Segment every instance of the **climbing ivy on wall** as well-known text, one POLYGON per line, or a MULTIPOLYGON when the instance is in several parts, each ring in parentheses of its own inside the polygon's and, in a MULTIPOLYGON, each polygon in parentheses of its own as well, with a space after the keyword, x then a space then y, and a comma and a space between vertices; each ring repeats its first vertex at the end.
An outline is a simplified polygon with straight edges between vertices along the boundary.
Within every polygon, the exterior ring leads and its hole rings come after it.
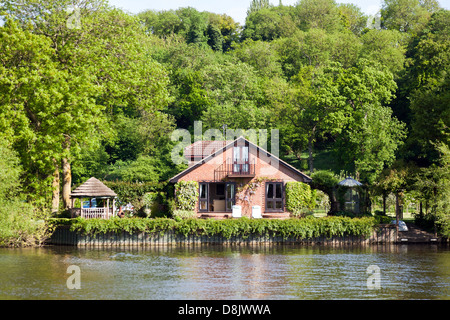
POLYGON ((180 181, 175 184, 175 192, 176 196, 175 201, 176 208, 180 210, 195 210, 196 203, 199 196, 199 186, 198 182, 194 181, 180 181))
POLYGON ((291 212, 295 216, 299 216, 314 208, 315 204, 316 195, 316 191, 314 188, 312 191, 309 185, 301 182, 287 182, 285 187, 286 201, 286 207, 287 211, 291 212))

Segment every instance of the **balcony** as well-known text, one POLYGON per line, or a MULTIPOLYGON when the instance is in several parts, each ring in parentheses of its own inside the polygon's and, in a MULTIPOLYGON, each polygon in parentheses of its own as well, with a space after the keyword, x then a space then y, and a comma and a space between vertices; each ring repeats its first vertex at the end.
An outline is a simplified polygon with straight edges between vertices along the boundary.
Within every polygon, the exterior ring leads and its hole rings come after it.
POLYGON ((247 161, 243 163, 234 163, 231 159, 227 159, 227 161, 221 165, 216 169, 214 173, 214 177, 215 181, 221 181, 225 178, 250 178, 255 177, 255 158, 251 161, 247 161))

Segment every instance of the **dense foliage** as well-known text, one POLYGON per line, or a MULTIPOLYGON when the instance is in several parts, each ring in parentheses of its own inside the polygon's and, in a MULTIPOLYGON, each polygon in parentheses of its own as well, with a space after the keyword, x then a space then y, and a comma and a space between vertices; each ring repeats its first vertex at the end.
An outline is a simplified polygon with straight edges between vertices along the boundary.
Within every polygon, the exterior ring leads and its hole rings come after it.
POLYGON ((162 233, 172 230, 185 236, 192 235, 203 235, 210 236, 219 235, 228 239, 235 236, 247 237, 252 234, 257 235, 266 235, 308 239, 315 237, 350 236, 369 236, 375 229, 376 223, 374 218, 325 217, 321 218, 308 217, 303 219, 272 220, 266 219, 254 219, 244 218, 224 220, 202 219, 180 219, 176 220, 164 218, 154 219, 141 219, 137 218, 125 219, 112 218, 108 220, 100 219, 53 219, 53 225, 70 225, 71 230, 75 230, 87 234, 93 235, 101 233, 126 231, 132 233, 138 232, 157 233, 162 233))
POLYGON ((163 205, 167 205, 167 195, 169 195, 173 192, 167 183, 149 182, 139 182, 115 181, 104 181, 105 185, 113 190, 117 194, 118 200, 117 206, 123 206, 130 204, 133 206, 136 212, 146 209, 152 208, 154 214, 159 208, 155 208, 155 204, 163 205))
POLYGON ((11 147, 7 141, 0 136, 0 238, 0 246, 15 247, 40 245, 46 240, 50 233, 50 230, 45 220, 48 216, 45 212, 26 202, 26 198, 20 194, 21 188, 20 176, 23 171, 20 165, 20 160, 17 154, 11 147))
POLYGON ((46 217, 40 212, 35 210, 31 205, 18 200, 8 201, 0 200, 0 247, 12 247, 35 246, 42 245, 48 238, 51 234, 52 230, 45 219, 46 217))
POLYGON ((143 183, 147 186, 168 180, 187 166, 172 163, 171 152, 177 142, 170 139, 175 127, 193 132, 194 121, 203 121, 203 130, 214 129, 280 129, 280 158, 315 177, 312 185, 332 197, 332 177, 345 171, 364 183, 370 199, 394 194, 398 199, 414 198, 420 205, 420 219, 432 221, 442 234, 449 234, 448 173, 448 152, 450 132, 449 94, 450 38, 450 11, 441 8, 436 0, 383 0, 380 14, 373 20, 352 4, 339 4, 334 0, 300 0, 294 5, 273 4, 264 0, 251 0, 243 27, 228 15, 199 11, 191 7, 162 11, 147 10, 135 15, 110 6, 106 0, 38 0, 22 1, 0 0, 0 14, 4 22, 0 28, 0 200, 11 200, 11 213, 21 201, 28 201, 30 211, 43 217, 71 207, 70 190, 92 176, 107 181, 121 181, 116 185, 124 203, 131 199, 144 208, 159 190, 126 189, 121 183, 143 183))
POLYGON ((194 181, 180 181, 175 184, 175 205, 177 210, 191 211, 195 210, 195 208, 199 195, 199 186, 198 182, 194 181))
POLYGON ((299 216, 307 212, 312 210, 316 204, 316 190, 311 190, 310 185, 300 182, 287 182, 285 187, 286 203, 286 207, 287 211, 291 212, 295 216, 299 216))

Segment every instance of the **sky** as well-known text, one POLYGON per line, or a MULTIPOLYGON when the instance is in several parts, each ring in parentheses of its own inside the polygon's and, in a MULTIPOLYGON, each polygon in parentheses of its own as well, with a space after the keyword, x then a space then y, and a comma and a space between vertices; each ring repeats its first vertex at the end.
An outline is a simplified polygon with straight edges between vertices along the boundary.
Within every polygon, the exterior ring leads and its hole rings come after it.
MULTIPOLYGON (((177 9, 181 7, 193 7, 199 11, 206 11, 221 14, 225 13, 231 17, 242 25, 245 25, 246 12, 250 4, 251 0, 109 0, 109 3, 114 6, 125 10, 132 13, 137 13, 149 9, 158 11, 163 10, 177 9)), ((337 3, 352 3, 358 6, 367 14, 375 14, 381 7, 382 0, 336 0, 337 3)), ((450 9, 450 0, 438 0, 441 6, 446 9, 450 9)), ((300 0, 282 0, 282 5, 293 5, 295 4, 300 0)), ((279 0, 271 0, 270 2, 275 5, 278 5, 279 0)))

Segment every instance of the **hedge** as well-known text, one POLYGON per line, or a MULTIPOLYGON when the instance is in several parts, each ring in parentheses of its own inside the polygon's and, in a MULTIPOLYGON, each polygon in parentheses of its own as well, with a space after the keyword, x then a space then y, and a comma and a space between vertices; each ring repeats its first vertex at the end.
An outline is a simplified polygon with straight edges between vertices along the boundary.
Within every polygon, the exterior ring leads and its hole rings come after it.
POLYGON ((87 220, 82 218, 70 219, 51 219, 54 225, 70 225, 71 231, 78 231, 85 234, 94 235, 101 233, 126 231, 132 233, 140 232, 153 233, 162 233, 172 230, 185 236, 190 235, 222 236, 228 239, 234 236, 240 236, 245 238, 251 235, 258 235, 281 236, 285 238, 300 238, 305 239, 324 236, 330 238, 334 236, 370 236, 377 224, 374 218, 368 217, 359 218, 337 217, 326 217, 320 218, 310 217, 299 219, 294 218, 283 220, 259 219, 250 219, 245 217, 237 219, 220 220, 206 219, 180 219, 158 218, 154 219, 144 218, 114 218, 108 220, 102 219, 91 219, 87 220))
POLYGON ((176 196, 175 200, 176 208, 179 210, 194 211, 199 195, 199 186, 198 182, 194 181, 180 181, 175 184, 175 192, 176 196))
POLYGON ((287 182, 285 187, 286 199, 286 209, 290 212, 295 216, 299 216, 309 210, 313 209, 315 205, 316 191, 311 189, 309 185, 301 182, 287 182))

